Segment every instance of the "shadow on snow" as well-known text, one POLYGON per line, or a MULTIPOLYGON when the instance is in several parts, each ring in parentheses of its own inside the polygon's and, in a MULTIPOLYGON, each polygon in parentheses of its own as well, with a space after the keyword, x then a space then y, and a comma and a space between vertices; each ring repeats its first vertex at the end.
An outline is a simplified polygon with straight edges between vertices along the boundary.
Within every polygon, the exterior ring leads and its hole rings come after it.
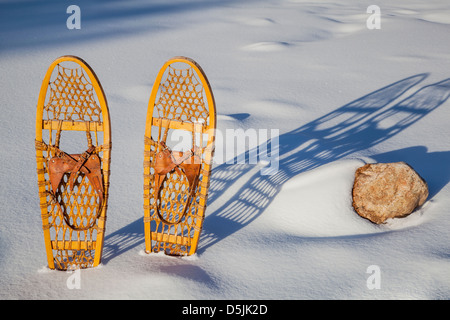
MULTIPOLYGON (((239 189, 227 199, 220 199, 225 203, 213 212, 207 212, 198 248, 199 255, 215 244, 246 226, 263 213, 277 195, 282 185, 291 178, 301 173, 349 156, 356 152, 365 150, 389 139, 412 125, 444 103, 450 97, 450 79, 422 87, 406 97, 400 97, 427 78, 428 74, 420 74, 403 79, 370 93, 292 131, 279 136, 279 169, 271 175, 261 175, 259 171, 250 176, 239 189)), ((428 181, 431 199, 450 181, 450 171, 447 164, 450 158, 450 152, 440 152, 428 153, 426 147, 418 146, 372 156, 377 161, 384 162, 405 161, 414 167, 428 181)), ((142 219, 138 220, 105 237, 104 260, 108 261, 118 255, 144 243, 144 227, 142 219)), ((213 169, 208 201, 209 205, 223 197, 225 191, 256 166, 248 164, 223 164, 213 169)), ((248 149, 246 156, 253 151, 248 149)))
POLYGON ((113 0, 94 1, 80 0, 73 3, 59 0, 25 0, 23 1, 9 1, 0 3, 0 52, 14 49, 67 44, 134 34, 144 31, 158 31, 182 27, 186 23, 192 23, 187 20, 178 18, 178 12, 189 18, 188 14, 211 9, 224 4, 219 1, 196 0, 190 1, 151 1, 139 0, 135 1, 113 0), (67 13, 67 8, 72 4, 76 4, 80 9, 81 28, 76 30, 68 30, 66 23, 72 12, 67 13))

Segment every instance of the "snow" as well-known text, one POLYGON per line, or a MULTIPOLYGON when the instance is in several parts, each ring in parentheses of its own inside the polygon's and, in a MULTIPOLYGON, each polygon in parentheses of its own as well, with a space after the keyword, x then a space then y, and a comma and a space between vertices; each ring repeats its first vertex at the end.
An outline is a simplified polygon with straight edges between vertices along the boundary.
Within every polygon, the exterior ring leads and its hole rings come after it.
POLYGON ((0 299, 450 299, 450 125, 450 5, 447 0, 419 1, 376 1, 381 11, 381 29, 370 30, 365 26, 372 1, 350 0, 308 1, 304 0, 196 1, 171 0, 147 1, 76 1, 81 10, 81 30, 69 30, 66 26, 68 1, 0 1, 1 147, 0 299), (226 148, 224 139, 218 139, 217 150, 223 157, 215 163, 202 236, 196 256, 180 258, 144 254, 143 206, 143 137, 148 100, 155 76, 165 61, 178 54, 191 57, 201 65, 209 78, 217 105, 218 129, 223 135, 227 129, 258 130, 278 130, 279 168, 269 176, 260 173, 269 162, 228 164, 224 161, 239 156, 226 148), (80 272, 80 289, 69 289, 67 283, 72 273, 47 269, 38 197, 34 142, 35 109, 43 76, 53 59, 68 54, 82 57, 94 69, 106 93, 112 120, 113 143, 110 193, 103 265, 80 272), (429 184, 430 196, 425 205, 406 218, 390 220, 386 225, 375 225, 356 215, 350 203, 354 170, 366 162, 409 162, 429 184), (380 289, 369 289, 367 268, 376 265, 380 271, 380 289))

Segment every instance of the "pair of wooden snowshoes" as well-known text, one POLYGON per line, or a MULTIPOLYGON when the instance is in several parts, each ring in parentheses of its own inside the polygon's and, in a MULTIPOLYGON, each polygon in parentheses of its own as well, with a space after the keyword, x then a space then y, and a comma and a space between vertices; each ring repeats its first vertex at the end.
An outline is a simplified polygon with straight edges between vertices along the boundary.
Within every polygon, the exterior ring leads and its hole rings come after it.
MULTIPOLYGON (((94 267, 100 264, 103 249, 110 174, 111 148, 111 128, 109 111, 104 92, 93 70, 80 57, 64 56, 57 59, 50 65, 42 83, 37 107, 36 128, 36 159, 41 213, 48 264, 48 268, 63 270, 94 267), (59 145, 62 138, 64 146, 59 145)), ((166 62, 159 72, 151 92, 147 113, 144 141, 144 209, 145 251, 149 253, 162 251, 171 255, 190 255, 195 254, 204 219, 211 171, 216 123, 214 98, 205 74, 195 61, 184 57, 176 57, 166 62), (191 142, 184 150, 172 146, 167 139, 175 132, 181 133, 191 142)))

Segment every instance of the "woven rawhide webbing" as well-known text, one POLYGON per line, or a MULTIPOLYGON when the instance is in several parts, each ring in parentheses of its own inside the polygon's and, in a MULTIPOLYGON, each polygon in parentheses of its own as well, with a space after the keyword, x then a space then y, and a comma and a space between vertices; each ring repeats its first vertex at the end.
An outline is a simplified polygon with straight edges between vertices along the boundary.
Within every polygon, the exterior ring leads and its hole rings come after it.
POLYGON ((50 94, 47 103, 44 108, 47 115, 47 119, 52 120, 96 121, 99 122, 101 118, 101 108, 96 101, 92 83, 86 78, 85 74, 81 68, 66 68, 58 63, 57 68, 56 78, 49 84, 50 88, 50 94))
POLYGON ((215 125, 215 106, 211 89, 202 69, 191 58, 177 57, 170 60, 161 68, 153 87, 148 107, 144 145, 144 222, 147 253, 162 251, 171 255, 190 255, 196 252, 205 214, 214 145, 215 125), (190 147, 179 148, 170 146, 168 137, 177 133, 192 141, 190 147))

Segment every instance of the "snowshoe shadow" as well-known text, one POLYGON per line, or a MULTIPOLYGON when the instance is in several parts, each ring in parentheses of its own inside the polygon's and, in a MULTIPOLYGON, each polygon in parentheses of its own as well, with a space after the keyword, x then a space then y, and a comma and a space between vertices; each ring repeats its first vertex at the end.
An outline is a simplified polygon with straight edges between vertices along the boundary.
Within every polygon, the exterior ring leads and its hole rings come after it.
MULTIPOLYGON (((271 175, 261 175, 254 164, 223 164, 213 169, 208 202, 210 210, 207 214, 199 244, 198 252, 202 253, 210 247, 246 226, 260 216, 275 198, 284 183, 298 174, 351 155, 356 152, 373 147, 403 131, 443 104, 450 97, 450 79, 424 86, 411 93, 412 90, 427 78, 428 74, 419 74, 404 79, 370 93, 292 131, 279 136, 278 140, 268 144, 268 150, 279 150, 279 168, 271 175), (239 190, 235 192, 226 191, 232 187, 239 190)), ((432 197, 450 181, 450 174, 441 175, 435 183, 436 174, 425 170, 425 179, 431 174, 429 182, 432 197)), ((432 158, 436 167, 444 168, 447 163, 448 153, 443 153, 432 158)), ((381 155, 374 158, 381 160, 400 158, 401 150, 397 153, 381 155)), ((417 149, 409 149, 409 160, 417 149)), ((246 160, 254 150, 248 150, 245 155, 246 160)), ((420 169, 424 169, 428 164, 422 163, 420 169)), ((242 159, 242 155, 238 155, 234 160, 242 159)), ((428 159, 425 155, 417 161, 428 159)))
POLYGON ((139 246, 143 246, 145 242, 144 230, 144 226, 143 219, 139 218, 133 222, 110 234, 105 236, 103 252, 102 259, 102 264, 106 264, 112 259, 130 250, 139 246))

